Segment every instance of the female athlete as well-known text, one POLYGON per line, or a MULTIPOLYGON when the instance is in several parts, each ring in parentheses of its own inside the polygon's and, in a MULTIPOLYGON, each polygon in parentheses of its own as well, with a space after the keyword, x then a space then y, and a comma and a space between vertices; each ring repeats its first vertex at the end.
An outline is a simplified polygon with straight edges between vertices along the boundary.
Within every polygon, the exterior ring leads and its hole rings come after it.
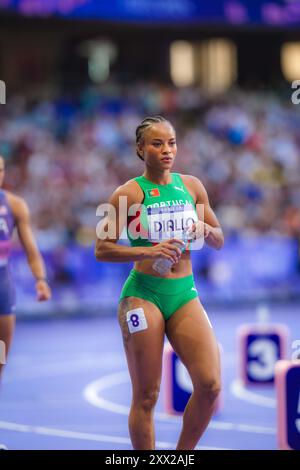
POLYGON ((210 206, 206 190, 198 177, 171 172, 177 152, 175 131, 171 123, 160 116, 145 118, 136 129, 136 143, 137 155, 145 164, 144 173, 117 188, 110 198, 111 210, 99 226, 95 255, 98 260, 112 262, 134 262, 134 267, 123 287, 119 303, 119 319, 132 385, 132 400, 129 418, 129 432, 134 449, 155 449, 153 415, 159 392, 161 380, 164 339, 166 335, 174 350, 189 372, 193 385, 193 392, 184 412, 182 429, 177 444, 177 450, 194 449, 210 420, 214 410, 215 402, 220 390, 220 368, 218 347, 211 325, 200 301, 194 282, 190 252, 194 243, 202 239, 212 248, 220 249, 224 242, 223 234, 215 214, 210 206), (153 264, 159 258, 173 263, 171 269, 163 276, 153 269, 153 264), (185 250, 182 239, 184 231, 188 227, 194 239, 185 250), (131 246, 116 244, 125 226, 131 246), (128 210, 123 210, 125 200, 128 210), (112 226, 118 229, 113 234, 112 226))

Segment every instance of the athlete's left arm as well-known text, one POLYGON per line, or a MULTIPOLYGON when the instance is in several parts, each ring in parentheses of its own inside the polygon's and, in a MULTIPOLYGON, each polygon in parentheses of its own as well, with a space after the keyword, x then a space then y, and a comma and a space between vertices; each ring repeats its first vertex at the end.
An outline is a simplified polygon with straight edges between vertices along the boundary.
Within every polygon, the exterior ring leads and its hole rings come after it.
POLYGON ((197 178, 193 176, 189 176, 189 181, 193 189, 193 192, 195 196, 196 202, 197 211, 199 220, 194 228, 198 233, 196 237, 203 236, 207 244, 212 247, 216 249, 221 249, 224 244, 224 236, 219 222, 213 210, 210 205, 208 195, 206 190, 204 186, 201 181, 197 178))
POLYGON ((51 299, 51 290, 46 279, 46 271, 44 262, 37 246, 37 244, 30 225, 30 213, 26 202, 21 198, 11 194, 8 198, 15 219, 19 238, 21 243, 24 248, 31 271, 36 280, 36 286, 37 299, 40 301, 45 301, 51 299))

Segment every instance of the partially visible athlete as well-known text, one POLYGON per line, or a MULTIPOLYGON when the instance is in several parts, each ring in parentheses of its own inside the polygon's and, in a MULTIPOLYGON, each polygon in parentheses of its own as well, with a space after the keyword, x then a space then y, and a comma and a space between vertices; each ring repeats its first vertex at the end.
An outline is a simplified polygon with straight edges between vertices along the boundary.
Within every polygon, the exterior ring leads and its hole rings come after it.
MULTIPOLYGON (((30 215, 28 207, 26 203, 22 198, 2 189, 5 173, 5 163, 3 157, 0 155, 0 339, 6 358, 10 348, 14 332, 16 316, 15 313, 15 291, 9 268, 9 260, 11 252, 12 236, 15 227, 18 233, 19 238, 27 256, 28 263, 37 284, 35 284, 38 301, 45 301, 51 299, 51 291, 47 281, 45 267, 30 226, 30 215)), ((0 361, 0 380, 4 361, 0 361)))
POLYGON ((129 418, 129 430, 134 449, 155 449, 153 414, 160 388, 164 339, 165 333, 173 348, 189 372, 194 389, 183 416, 183 426, 176 449, 193 449, 209 423, 220 388, 220 370, 218 346, 211 325, 200 301, 195 287, 189 250, 182 251, 178 245, 187 225, 192 229, 195 239, 203 238, 207 244, 219 250, 224 244, 223 234, 217 219, 209 203, 207 192, 197 177, 170 172, 177 152, 175 131, 170 122, 159 116, 144 119, 136 130, 136 147, 138 156, 146 163, 144 173, 121 186, 111 195, 110 202, 116 210, 117 218, 109 214, 100 226, 96 249, 97 260, 120 262, 135 261, 134 267, 124 285, 119 302, 119 319, 132 385, 133 394, 129 418), (153 268, 153 263, 158 257, 175 262, 168 274, 162 277, 153 268), (129 209, 136 203, 146 208, 136 212, 139 218, 118 212, 126 196, 129 209), (127 230, 132 247, 116 244, 124 226, 127 230), (117 236, 103 236, 112 224, 116 225, 117 236), (198 211, 199 204, 204 209, 204 219, 198 211), (136 229, 138 238, 130 226, 136 229))

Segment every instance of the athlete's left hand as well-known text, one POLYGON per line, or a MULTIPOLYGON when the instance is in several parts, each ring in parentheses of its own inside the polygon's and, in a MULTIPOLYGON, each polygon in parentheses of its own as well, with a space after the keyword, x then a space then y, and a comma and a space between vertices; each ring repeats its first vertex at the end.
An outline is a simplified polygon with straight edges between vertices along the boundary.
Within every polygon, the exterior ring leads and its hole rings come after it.
POLYGON ((36 286, 37 300, 40 301, 46 301, 50 299, 52 294, 51 295, 51 290, 46 280, 39 280, 36 282, 36 286))
POLYGON ((213 228, 208 224, 203 222, 204 221, 198 221, 193 224, 189 230, 189 232, 191 239, 199 239, 204 237, 206 239, 210 234, 213 228))

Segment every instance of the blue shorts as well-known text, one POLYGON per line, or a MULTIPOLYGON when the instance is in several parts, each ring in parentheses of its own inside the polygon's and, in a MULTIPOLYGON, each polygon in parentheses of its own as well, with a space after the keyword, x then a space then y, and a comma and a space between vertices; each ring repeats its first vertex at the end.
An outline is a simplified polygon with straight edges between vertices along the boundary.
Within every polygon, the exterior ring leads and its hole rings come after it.
POLYGON ((0 315, 14 314, 15 310, 15 291, 8 267, 0 267, 0 315))

